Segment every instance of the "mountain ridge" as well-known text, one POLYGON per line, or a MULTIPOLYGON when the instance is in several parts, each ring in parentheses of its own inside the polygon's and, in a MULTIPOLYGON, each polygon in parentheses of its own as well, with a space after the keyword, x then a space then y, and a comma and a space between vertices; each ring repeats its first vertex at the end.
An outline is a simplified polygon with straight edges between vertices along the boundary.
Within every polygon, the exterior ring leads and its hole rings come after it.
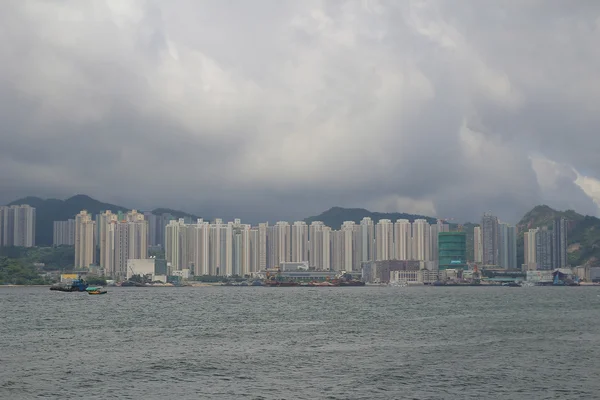
POLYGON ((519 266, 523 261, 524 233, 529 229, 539 228, 552 229, 552 224, 555 218, 564 218, 568 221, 567 238, 567 251, 569 264, 576 266, 580 265, 593 266, 600 266, 600 219, 594 216, 584 215, 580 214, 573 210, 566 210, 564 211, 556 210, 546 205, 538 205, 528 212, 524 216, 517 224, 518 233, 517 246, 517 254, 519 261, 519 266))
POLYGON ((318 215, 305 218, 303 221, 309 224, 315 221, 321 221, 326 225, 334 229, 339 229, 344 221, 352 221, 359 224, 363 217, 370 217, 375 224, 381 219, 389 219, 394 222, 398 219, 407 219, 412 222, 416 219, 425 219, 430 223, 434 223, 438 220, 436 218, 415 214, 396 212, 390 213, 374 212, 361 208, 347 208, 336 206, 334 206, 318 215))
MULTIPOLYGON (((90 214, 94 215, 106 210, 110 210, 114 212, 123 212, 135 209, 102 202, 84 194, 77 194, 64 200, 52 198, 44 199, 34 196, 28 196, 13 201, 7 204, 9 206, 27 204, 36 209, 36 245, 41 246, 53 245, 53 222, 70 219, 74 218, 80 211, 87 210, 90 214)), ((171 212, 175 218, 191 217, 193 220, 199 217, 191 213, 163 208, 158 208, 150 211, 156 215, 160 215, 164 211, 171 212)))

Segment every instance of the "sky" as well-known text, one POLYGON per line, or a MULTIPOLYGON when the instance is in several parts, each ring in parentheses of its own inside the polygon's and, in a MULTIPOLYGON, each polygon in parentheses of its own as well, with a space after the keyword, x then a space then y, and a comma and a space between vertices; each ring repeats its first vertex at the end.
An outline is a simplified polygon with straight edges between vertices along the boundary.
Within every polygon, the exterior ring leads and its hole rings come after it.
POLYGON ((477 221, 487 210, 514 224, 537 203, 598 216, 600 203, 600 1, 521 0, 517 1, 387 1, 169 0, 59 1, 7 0, 0 17, 0 205, 27 195, 62 198, 84 193, 97 199, 139 209, 170 206, 207 217, 240 218, 249 222, 297 219, 319 214, 333 206, 363 207, 373 211, 417 213, 462 221, 477 221))

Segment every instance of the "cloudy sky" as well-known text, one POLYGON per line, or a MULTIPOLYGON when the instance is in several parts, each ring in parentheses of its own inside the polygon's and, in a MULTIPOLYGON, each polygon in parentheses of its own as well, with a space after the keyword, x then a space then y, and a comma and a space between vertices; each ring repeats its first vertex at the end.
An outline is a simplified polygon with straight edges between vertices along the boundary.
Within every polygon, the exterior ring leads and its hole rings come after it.
POLYGON ((542 203, 596 215, 600 198, 600 1, 587 1, 378 1, 178 0, 50 1, 8 0, 0 14, 0 204, 27 195, 64 198, 78 193, 140 209, 162 206, 182 209, 208 217, 241 217, 249 221, 303 218, 334 206, 363 207, 376 211, 405 211, 461 220, 477 220, 483 211, 492 211, 508 222, 515 222, 533 206, 542 203))

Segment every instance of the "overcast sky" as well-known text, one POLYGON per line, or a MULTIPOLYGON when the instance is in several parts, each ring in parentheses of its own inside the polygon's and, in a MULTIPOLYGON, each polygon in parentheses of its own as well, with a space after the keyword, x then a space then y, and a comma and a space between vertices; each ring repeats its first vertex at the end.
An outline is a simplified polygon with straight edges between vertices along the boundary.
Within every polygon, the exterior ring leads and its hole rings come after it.
POLYGON ((212 218, 239 216, 247 221, 294 219, 317 214, 333 206, 364 207, 374 211, 400 211, 475 221, 486 210, 514 223, 529 209, 539 203, 596 215, 600 198, 600 1, 594 1, 342 1, 180 0, 158 1, 48 1, 8 0, 0 12, 0 204, 27 195, 64 198, 81 192, 104 201, 145 209, 161 206, 178 208, 212 218))

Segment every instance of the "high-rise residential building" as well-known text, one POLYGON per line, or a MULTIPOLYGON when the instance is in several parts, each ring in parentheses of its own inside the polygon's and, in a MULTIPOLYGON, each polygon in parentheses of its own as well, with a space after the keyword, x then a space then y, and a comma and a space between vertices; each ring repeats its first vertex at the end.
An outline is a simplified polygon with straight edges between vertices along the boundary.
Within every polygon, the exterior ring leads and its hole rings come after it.
POLYGON ((85 210, 82 210, 75 218, 75 239, 74 243, 75 249, 75 257, 74 264, 75 268, 87 268, 91 265, 95 264, 96 260, 96 232, 96 222, 92 219, 92 215, 85 210))
POLYGON ((289 223, 285 221, 279 221, 274 225, 272 242, 274 247, 274 262, 273 266, 278 266, 284 262, 290 262, 291 258, 291 232, 289 223))
POLYGON ((374 261, 376 257, 375 254, 375 225, 370 217, 365 217, 361 220, 359 229, 360 243, 360 249, 359 253, 361 263, 363 262, 374 261))
POLYGON ((538 270, 551 270, 553 266, 552 265, 552 252, 553 232, 548 230, 547 228, 542 228, 537 231, 535 235, 535 239, 536 253, 535 257, 538 270))
POLYGON ((70 219, 66 221, 54 221, 53 226, 53 246, 69 245, 71 246, 75 245, 75 219, 70 219))
POLYGON ((410 221, 406 219, 398 219, 394 225, 394 242, 395 252, 394 250, 395 259, 402 260, 412 260, 412 227, 410 221))
POLYGON ((473 230, 473 237, 474 257, 473 259, 476 264, 481 264, 483 259, 482 235, 481 227, 480 226, 476 226, 473 230))
POLYGON ((529 231, 524 233, 524 250, 523 248, 524 256, 524 270, 537 270, 536 245, 536 238, 538 230, 537 228, 535 229, 529 229, 529 231))
POLYGON ((375 229, 376 245, 376 260, 379 261, 390 260, 394 258, 394 247, 393 228, 393 224, 391 220, 387 219, 382 219, 377 222, 375 229))
POLYGON ((0 211, 2 224, 0 227, 2 232, 0 235, 2 239, 1 245, 6 246, 35 247, 36 224, 36 209, 28 205, 13 205, 0 207, 0 211))
POLYGON ((226 248, 226 241, 222 239, 226 238, 226 226, 220 218, 217 218, 210 226, 210 251, 209 255, 210 261, 210 275, 224 275, 226 270, 226 259, 225 254, 227 252, 222 250, 226 248))
POLYGON ((249 254, 250 259, 249 272, 252 273, 257 272, 261 270, 260 265, 260 253, 259 248, 260 240, 259 229, 255 228, 251 228, 249 232, 249 238, 250 256, 249 254))
POLYGON ((155 215, 151 212, 144 212, 144 217, 148 224, 147 235, 147 240, 148 246, 154 247, 158 245, 159 231, 164 229, 164 227, 161 227, 160 220, 159 216, 155 215))
POLYGON ((100 245, 100 265, 104 270, 107 275, 115 279, 124 279, 127 275, 127 261, 130 259, 144 259, 148 257, 147 231, 148 226, 143 214, 139 213, 135 210, 125 213, 120 212, 114 215, 111 211, 105 211, 97 217, 97 223, 99 224, 97 237, 100 245))
POLYGON ((258 270, 264 270, 269 267, 268 260, 268 227, 269 229, 268 223, 260 223, 258 226, 258 251, 257 249, 258 257, 258 270))
POLYGON ((499 223, 498 226, 498 265, 504 269, 517 269, 516 252, 516 228, 505 223, 499 223))
POLYGON ((355 267, 354 253, 355 223, 352 221, 345 221, 342 225, 340 232, 341 232, 342 257, 340 266, 340 270, 348 272, 352 272, 355 267))
POLYGON ((331 252, 331 266, 332 270, 339 271, 343 270, 343 252, 344 254, 343 245, 344 242, 343 237, 343 232, 340 230, 333 230, 331 233, 331 240, 330 244, 331 252))
MULTIPOLYGON (((128 238, 127 242, 128 248, 128 259, 143 259, 147 258, 148 252, 147 232, 148 228, 148 223, 145 219, 144 215, 134 210, 127 213, 126 221, 128 226, 128 238)), ((125 259, 125 269, 127 264, 125 259)))
POLYGON ((443 232, 449 232, 449 225, 442 222, 442 220, 438 220, 436 224, 431 224, 429 230, 429 260, 437 264, 438 260, 438 233, 443 232))
POLYGON ((14 240, 14 214, 15 206, 0 206, 0 212, 2 224, 0 226, 0 230, 2 230, 2 240, 1 245, 6 247, 7 246, 13 246, 14 240))
POLYGON ((320 221, 313 221, 309 228, 309 266, 319 270, 323 270, 323 248, 324 244, 323 237, 323 228, 326 226, 320 221))
POLYGON ((415 219, 412 225, 412 260, 427 261, 431 260, 430 249, 430 226, 428 222, 424 219, 415 219))
POLYGON ((106 274, 110 275, 110 271, 114 271, 114 243, 115 225, 118 220, 117 214, 114 214, 109 210, 103 212, 96 217, 97 228, 98 232, 97 236, 98 245, 100 249, 100 259, 99 263, 101 268, 105 271, 106 274))
POLYGON ((300 262, 309 261, 309 231, 308 226, 305 222, 301 221, 297 221, 292 224, 291 230, 291 262, 300 262))
POLYGON ((499 237, 498 224, 499 226, 498 218, 488 213, 485 213, 482 218, 481 226, 482 234, 482 265, 496 266, 499 265, 499 237))
POLYGON ((561 268, 568 268, 567 243, 567 221, 563 218, 557 218, 553 221, 552 240, 552 265, 554 269, 561 268))
POLYGON ((322 229, 322 244, 323 242, 322 249, 322 265, 321 270, 328 271, 332 269, 332 256, 331 251, 332 231, 330 227, 324 226, 322 229))
MULTIPOLYGON (((198 219, 196 223, 191 225, 187 226, 188 234, 188 246, 191 255, 190 260, 194 275, 200 276, 203 275, 210 275, 210 270, 209 266, 210 260, 209 256, 210 252, 210 224, 202 219, 198 219)), ((170 232, 167 236, 171 236, 170 232)))

